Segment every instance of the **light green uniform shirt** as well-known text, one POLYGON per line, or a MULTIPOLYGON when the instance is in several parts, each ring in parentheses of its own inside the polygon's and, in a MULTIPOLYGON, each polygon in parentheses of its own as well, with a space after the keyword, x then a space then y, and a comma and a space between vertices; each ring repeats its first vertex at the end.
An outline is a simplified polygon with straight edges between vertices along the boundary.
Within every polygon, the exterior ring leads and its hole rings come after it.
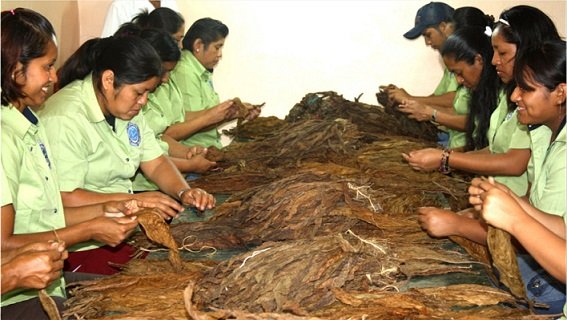
MULTIPOLYGON (((460 115, 467 115, 469 112, 469 107, 470 93, 468 89, 463 86, 459 86, 456 90, 456 94, 453 103, 455 114, 460 115)), ((449 135, 448 147, 451 149, 462 147, 466 144, 466 136, 465 132, 447 128, 447 131, 449 135)))
MULTIPOLYGON (((147 125, 142 115, 138 115, 128 121, 116 118, 114 131, 104 117, 96 98, 91 75, 82 80, 77 80, 63 88, 47 100, 46 105, 40 116, 46 128, 47 135, 51 143, 55 161, 59 170, 59 180, 61 192, 71 192, 78 188, 101 193, 133 193, 132 179, 139 168, 141 162, 153 160, 164 154, 156 140, 153 132, 147 125)), ((78 250, 74 247, 70 250, 78 250)))
POLYGON ((532 155, 530 159, 531 165, 530 167, 533 171, 529 200, 532 205, 540 210, 550 214, 558 215, 562 215, 566 213, 566 172, 565 168, 566 164, 566 130, 564 126, 556 138, 550 145, 551 130, 547 127, 542 125, 538 128, 530 131, 532 155))
MULTIPOLYGON (((2 170, 2 206, 12 204, 15 212, 14 227, 14 234, 23 234, 50 231, 65 227, 64 211, 57 181, 57 175, 48 141, 43 128, 40 123, 34 124, 12 105, 1 107, 2 170)), ((16 289, 1 296, 2 306, 5 306, 37 297, 37 290, 23 289, 16 289)), ((65 283, 62 276, 47 287, 47 294, 56 296, 65 297, 65 283)), ((38 119, 32 111, 28 109, 28 117, 38 119)))
MULTIPOLYGON (((164 131, 173 124, 180 123, 185 120, 185 112, 182 103, 181 93, 178 87, 171 78, 168 82, 161 85, 152 93, 149 96, 147 104, 142 108, 142 113, 148 125, 154 133, 157 140, 165 155, 168 155, 169 145, 161 139, 164 131)), ((149 180, 139 171, 133 181, 133 187, 134 191, 138 191, 159 190, 158 186, 149 180)))
POLYGON ((443 72, 443 76, 440 81, 438 85, 434 91, 433 95, 437 96, 440 95, 450 92, 456 91, 459 86, 459 85, 453 73, 452 73, 445 67, 443 72))
MULTIPOLYGON (((501 90, 499 96, 499 103, 497 107, 493 112, 490 119, 490 124, 487 132, 487 136, 489 143, 489 149, 492 154, 505 153, 512 149, 529 149, 531 141, 527 127, 518 122, 516 110, 509 111, 507 96, 505 91, 501 90)), ((495 180, 507 186, 518 195, 522 196, 526 194, 528 187, 528 177, 526 171, 521 176, 496 176, 495 180)))
MULTIPOLYGON (((464 86, 459 85, 453 73, 444 67, 443 76, 438 85, 434 91, 433 95, 437 96, 452 92, 456 93, 455 97, 453 101, 453 106, 456 114, 463 115, 468 114, 469 92, 464 86)), ((464 146, 466 142, 466 137, 464 132, 448 128, 442 130, 446 130, 449 136, 448 147, 452 149, 464 146)))
MULTIPOLYGON (((182 96, 184 109, 186 112, 206 110, 218 105, 220 101, 218 94, 215 92, 212 81, 212 73, 204 68, 202 64, 198 61, 190 51, 186 50, 182 50, 181 58, 170 76, 170 81, 173 80, 179 87, 182 96)), ((219 133, 215 127, 207 131, 203 131, 196 133, 187 139, 181 142, 186 145, 190 146, 199 145, 205 147, 215 146, 220 149, 222 146, 219 133)))

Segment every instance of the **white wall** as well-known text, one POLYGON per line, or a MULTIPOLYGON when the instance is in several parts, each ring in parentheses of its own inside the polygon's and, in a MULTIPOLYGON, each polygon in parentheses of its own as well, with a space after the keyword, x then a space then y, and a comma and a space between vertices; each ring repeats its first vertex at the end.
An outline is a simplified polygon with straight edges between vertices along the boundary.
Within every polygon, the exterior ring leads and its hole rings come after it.
MULTIPOLYGON (((410 41, 401 36, 413 26, 416 11, 430 0, 211 0, 177 0, 179 7, 187 22, 186 29, 197 19, 204 17, 216 18, 227 24, 230 30, 222 60, 215 71, 215 86, 223 100, 239 96, 245 101, 256 103, 267 102, 262 115, 274 115, 283 118, 292 106, 308 92, 334 90, 350 100, 362 93, 361 102, 376 104, 375 95, 378 85, 392 83, 405 87, 410 93, 424 95, 430 94, 441 76, 441 64, 438 53, 425 46, 422 38, 410 41)), ((1 0, 2 9, 8 9, 20 6, 32 8, 44 14, 53 22, 62 43, 59 62, 61 63, 84 41, 100 35, 106 12, 111 0, 26 1, 22 0, 1 0)), ((446 0, 452 7, 475 6, 497 18, 503 9, 520 4, 528 4, 539 8, 550 16, 562 34, 565 35, 565 0, 536 1, 446 0)))
MULTIPOLYGON (((425 46, 422 37, 412 41, 404 39, 402 35, 412 27, 417 10, 429 1, 403 1, 291 0, 194 0, 188 1, 178 0, 181 11, 187 22, 187 29, 197 18, 210 17, 223 21, 231 29, 225 45, 223 59, 216 68, 214 79, 215 87, 223 100, 238 96, 243 100, 254 103, 267 102, 262 115, 273 115, 283 118, 294 104, 300 101, 306 93, 333 90, 351 100, 363 92, 362 102, 376 104, 375 94, 380 84, 392 83, 405 87, 410 93, 424 95, 431 94, 441 76, 441 63, 437 52, 425 46)), ((550 16, 564 35, 565 25, 565 1, 469 1, 455 0, 445 2, 456 8, 463 6, 475 6, 497 18, 502 10, 518 4, 528 4, 539 8, 550 16)))

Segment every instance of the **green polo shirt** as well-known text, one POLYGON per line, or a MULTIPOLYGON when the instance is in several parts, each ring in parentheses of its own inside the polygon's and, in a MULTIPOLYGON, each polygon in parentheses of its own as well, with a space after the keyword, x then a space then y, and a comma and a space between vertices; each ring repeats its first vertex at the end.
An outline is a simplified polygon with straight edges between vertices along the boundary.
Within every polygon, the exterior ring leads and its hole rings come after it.
MULTIPOLYGON (((469 111, 469 107, 470 93, 468 89, 463 86, 459 86, 456 90, 456 94, 453 103, 455 114, 460 115, 468 115, 469 111)), ((447 131, 449 135, 448 147, 451 149, 462 147, 466 144, 466 136, 465 132, 447 128, 447 131)))
MULTIPOLYGON (((182 50, 181 58, 173 71, 171 72, 170 81, 173 80, 179 87, 182 97, 185 112, 206 110, 218 105, 220 101, 218 94, 215 92, 212 81, 212 73, 206 69, 194 56, 189 50, 182 50)), ((222 145, 220 140, 220 136, 216 128, 206 131, 202 131, 193 135, 187 139, 181 142, 189 146, 198 145, 205 147, 215 146, 220 149, 222 145)))
POLYGON ((453 73, 451 73, 445 66, 443 73, 443 75, 438 85, 434 91, 433 95, 437 95, 436 96, 456 91, 459 86, 459 85, 453 73))
MULTIPOLYGON (((46 128, 47 135, 51 143, 54 159, 59 171, 59 180, 61 192, 71 192, 78 188, 101 193, 133 193, 132 179, 139 168, 141 162, 153 160, 164 154, 156 140, 153 132, 146 123, 142 115, 138 115, 128 121, 115 118, 115 131, 105 119, 96 98, 91 75, 82 80, 74 81, 56 93, 47 100, 45 108, 41 111, 40 116, 46 128)), ((76 246, 70 250, 79 250, 76 246)), ((85 245, 80 248, 85 249, 85 245)))
MULTIPOLYGON (((148 125, 153 131, 158 142, 163 150, 164 154, 168 155, 169 145, 161 139, 164 131, 173 124, 180 123, 185 120, 185 112, 182 103, 181 93, 178 87, 171 78, 167 83, 161 84, 154 92, 149 95, 148 102, 142 109, 142 113, 148 125)), ((149 180, 139 171, 133 181, 133 187, 134 191, 138 191, 159 190, 158 186, 149 180)))
POLYGON ((567 212, 566 207, 566 129, 563 127, 554 141, 550 144, 551 130, 547 127, 542 125, 538 128, 530 131, 532 155, 530 160, 533 173, 529 199, 530 203, 535 207, 547 213, 557 215, 563 215, 567 212))
MULTIPOLYGON (((1 132, 2 150, 1 154, 2 166, 2 206, 12 204, 15 211, 14 234, 24 234, 50 231, 66 227, 64 211, 57 181, 57 174, 49 144, 42 125, 38 122, 37 116, 28 108, 25 115, 11 105, 0 107, 2 128, 1 132)), ((2 306, 5 306, 37 297, 37 290, 21 289, 16 289, 1 296, 2 306)), ((50 284, 46 291, 50 295, 65 297, 65 284, 62 276, 50 284)))
MULTIPOLYGON (((523 125, 517 120, 517 110, 509 111, 507 96, 504 90, 501 90, 499 94, 499 103, 497 107, 491 115, 489 128, 487 131, 487 136, 489 143, 489 149, 491 153, 505 153, 512 149, 529 149, 531 142, 527 126, 523 125)), ((495 180, 507 186, 518 195, 522 196, 526 194, 528 187, 528 177, 526 171, 521 176, 496 176, 495 180)))

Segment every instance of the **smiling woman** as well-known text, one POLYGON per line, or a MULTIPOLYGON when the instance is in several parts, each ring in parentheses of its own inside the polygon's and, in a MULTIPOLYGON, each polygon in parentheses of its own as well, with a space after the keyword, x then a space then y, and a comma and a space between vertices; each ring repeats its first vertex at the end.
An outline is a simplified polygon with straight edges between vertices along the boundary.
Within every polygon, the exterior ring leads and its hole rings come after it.
MULTIPOLYGON (((138 37, 130 37, 95 39, 88 41, 74 53, 59 71, 61 88, 47 103, 41 114, 48 136, 53 143, 54 159, 59 169, 61 195, 65 205, 94 204, 112 200, 137 199, 153 207, 159 208, 165 219, 174 217, 184 209, 174 198, 186 205, 194 206, 201 210, 214 207, 214 199, 209 193, 190 188, 179 172, 164 155, 155 138, 154 134, 139 114, 142 107, 146 104, 148 95, 160 82, 163 71, 161 61, 154 48, 148 43, 138 37), (133 194, 131 179, 139 169, 164 192, 148 192, 133 194)), ((80 265, 83 272, 108 273, 115 271, 107 265, 89 257, 92 253, 81 254, 72 251, 65 269, 71 270, 80 265)), ((100 248, 99 252, 106 250, 100 243, 91 243, 70 249, 73 251, 100 248)), ((124 250, 125 261, 133 251, 125 243, 120 249, 124 250)))

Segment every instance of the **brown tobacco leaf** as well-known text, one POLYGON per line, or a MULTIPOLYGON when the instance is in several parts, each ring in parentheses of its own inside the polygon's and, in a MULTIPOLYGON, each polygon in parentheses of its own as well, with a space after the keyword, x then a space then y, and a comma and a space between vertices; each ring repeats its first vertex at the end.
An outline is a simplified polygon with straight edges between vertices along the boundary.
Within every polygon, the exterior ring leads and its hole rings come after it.
POLYGON ((500 304, 514 304, 514 298, 508 293, 495 288, 471 284, 440 287, 412 289, 402 292, 387 291, 379 292, 374 291, 366 292, 347 291, 339 288, 332 289, 339 302, 310 314, 323 318, 344 320, 348 319, 389 320, 422 319, 467 319, 471 320, 500 319, 530 319, 529 310, 506 307, 500 304))
POLYGON ((370 243, 365 243, 349 235, 337 235, 307 240, 276 242, 269 242, 255 249, 253 253, 244 253, 221 263, 202 280, 197 282, 197 288, 193 299, 197 306, 231 309, 236 308, 250 312, 290 312, 296 315, 306 315, 310 311, 329 305, 335 301, 331 288, 339 287, 360 287, 362 283, 378 283, 387 278, 395 278, 399 275, 396 268, 388 259, 388 248, 370 243))
POLYGON ((212 263, 194 262, 184 262, 184 271, 180 273, 174 270, 167 261, 133 260, 126 265, 126 271, 118 274, 89 281, 74 283, 75 287, 71 291, 72 297, 65 303, 68 307, 64 313, 65 318, 92 319, 103 319, 107 318, 118 319, 156 319, 165 317, 169 319, 187 319, 183 303, 183 289, 190 283, 201 277, 203 272, 211 268, 212 263))
POLYGON ((340 118, 347 119, 357 126, 360 131, 364 133, 365 139, 370 141, 379 140, 379 137, 384 134, 409 136, 428 141, 436 141, 437 137, 437 128, 432 124, 428 122, 419 122, 409 119, 402 113, 398 111, 394 112, 390 112, 379 106, 350 101, 345 99, 340 95, 335 92, 328 91, 324 92, 308 93, 304 98, 291 109, 286 117, 286 121, 291 122, 296 122, 300 120, 315 119, 335 119, 340 118))
POLYGON ((521 276, 516 258, 515 250, 511 242, 511 238, 510 234, 500 229, 489 226, 488 229, 487 242, 489 251, 494 265, 499 270, 499 280, 510 289, 511 293, 518 298, 528 301, 524 284, 521 276))
POLYGON ((312 119, 288 124, 280 131, 286 133, 248 142, 233 142, 224 148, 226 159, 229 164, 245 167, 283 168, 296 167, 303 161, 310 161, 342 163, 351 157, 354 152, 362 143, 361 134, 357 127, 349 121, 344 119, 320 120, 312 119))
POLYGON ((238 119, 244 119, 250 114, 251 110, 258 109, 264 106, 266 104, 265 103, 254 105, 248 103, 244 103, 237 97, 236 97, 232 99, 232 100, 234 104, 238 109, 237 116, 238 119))
POLYGON ((259 117, 249 122, 239 124, 235 127, 231 129, 222 131, 224 133, 235 138, 246 139, 257 139, 271 137, 278 135, 287 122, 274 116, 270 116, 268 117, 259 117))
POLYGON ((210 161, 217 162, 223 161, 225 157, 224 152, 213 146, 209 146, 205 155, 205 158, 210 161))
POLYGON ((52 298, 46 293, 45 289, 40 289, 42 290, 38 290, 38 294, 40 302, 44 310, 47 314, 50 320, 60 320, 62 319, 60 313, 56 304, 52 298))
POLYGON ((141 225, 149 239, 162 245, 170 249, 169 254, 169 261, 176 270, 181 271, 183 267, 179 253, 179 249, 177 244, 170 233, 169 226, 155 209, 145 209, 136 213, 137 219, 140 225, 141 225))

